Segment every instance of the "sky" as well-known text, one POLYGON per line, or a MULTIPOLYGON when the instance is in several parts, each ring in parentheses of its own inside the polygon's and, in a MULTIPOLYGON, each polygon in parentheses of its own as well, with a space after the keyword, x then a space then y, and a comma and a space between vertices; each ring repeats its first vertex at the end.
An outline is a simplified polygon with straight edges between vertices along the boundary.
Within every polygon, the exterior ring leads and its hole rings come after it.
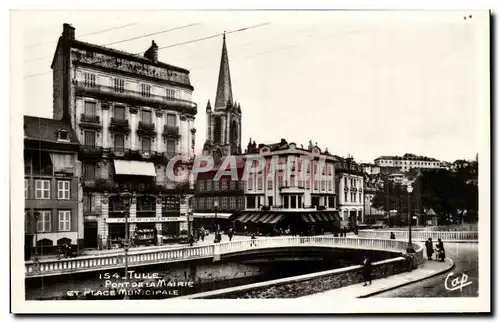
MULTIPOLYGON (((24 76, 24 114, 52 118, 52 77, 50 66, 57 41, 65 21, 76 28, 76 39, 102 45, 137 37, 141 38, 108 45, 113 48, 133 53, 145 52, 153 39, 159 47, 173 45, 257 25, 260 26, 226 35, 234 100, 242 105, 242 148, 245 149, 250 137, 258 143, 275 143, 282 138, 306 147, 310 139, 322 149, 341 156, 352 155, 358 161, 369 162, 381 155, 399 155, 413 153, 450 161, 463 158, 473 159, 480 149, 480 124, 490 121, 481 119, 480 87, 488 76, 481 68, 485 49, 477 17, 470 18, 467 12, 430 13, 336 12, 215 12, 203 11, 181 12, 166 11, 144 12, 63 11, 55 12, 31 11, 24 16, 21 46, 18 51, 24 61, 16 71, 21 70, 24 76), (109 29, 129 24, 133 25, 117 29, 109 29), (159 34, 141 37, 151 33, 159 34)), ((188 69, 194 90, 192 100, 198 104, 196 119, 196 152, 200 153, 206 138, 206 102, 215 100, 223 36, 203 40, 159 50, 159 60, 188 69)))

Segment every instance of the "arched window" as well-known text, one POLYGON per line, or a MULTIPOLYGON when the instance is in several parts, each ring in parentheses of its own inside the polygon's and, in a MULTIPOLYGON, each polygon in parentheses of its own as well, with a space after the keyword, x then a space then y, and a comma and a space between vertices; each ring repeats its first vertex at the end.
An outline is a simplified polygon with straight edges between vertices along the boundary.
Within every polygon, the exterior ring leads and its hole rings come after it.
POLYGON ((236 120, 233 120, 230 127, 230 143, 235 144, 237 143, 238 139, 238 126, 236 120))
POLYGON ((222 123, 221 118, 220 116, 216 116, 214 119, 214 142, 216 143, 220 143, 222 138, 221 139, 222 127, 222 123))

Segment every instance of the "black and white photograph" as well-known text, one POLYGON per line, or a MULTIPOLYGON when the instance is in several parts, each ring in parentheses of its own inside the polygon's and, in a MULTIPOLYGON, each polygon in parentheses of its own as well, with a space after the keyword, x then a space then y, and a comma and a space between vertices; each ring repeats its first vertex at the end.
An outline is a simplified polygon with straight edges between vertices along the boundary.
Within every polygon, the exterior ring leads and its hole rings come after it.
POLYGON ((11 242, 11 292, 13 313, 387 313, 490 312, 491 289, 490 282, 490 14, 487 10, 433 11, 300 11, 198 11, 164 10, 151 11, 17 10, 11 12, 11 242))

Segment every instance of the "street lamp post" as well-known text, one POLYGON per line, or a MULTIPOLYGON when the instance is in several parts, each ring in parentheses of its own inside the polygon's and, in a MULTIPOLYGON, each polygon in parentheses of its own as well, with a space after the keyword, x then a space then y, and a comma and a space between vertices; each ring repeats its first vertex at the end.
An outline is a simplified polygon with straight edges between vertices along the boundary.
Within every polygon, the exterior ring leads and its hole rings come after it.
POLYGON ((120 198, 124 204, 125 210, 124 209, 125 215, 125 237, 124 245, 125 279, 125 294, 124 299, 128 299, 128 286, 129 282, 128 267, 128 261, 129 239, 129 223, 128 221, 131 201, 130 200, 132 195, 126 189, 120 194, 120 198))
POLYGON ((409 234, 408 245, 407 249, 407 253, 415 253, 415 251, 412 245, 412 226, 411 207, 411 194, 413 190, 411 183, 407 185, 408 199, 408 218, 409 234))
POLYGON ((214 243, 220 242, 218 240, 218 231, 217 214, 217 210, 219 205, 217 201, 215 202, 214 203, 214 216, 215 232, 214 243))
POLYGON ((35 243, 34 252, 34 260, 35 262, 38 261, 37 241, 38 225, 38 221, 40 216, 40 212, 39 211, 35 211, 34 213, 35 223, 35 230, 34 245, 35 243))

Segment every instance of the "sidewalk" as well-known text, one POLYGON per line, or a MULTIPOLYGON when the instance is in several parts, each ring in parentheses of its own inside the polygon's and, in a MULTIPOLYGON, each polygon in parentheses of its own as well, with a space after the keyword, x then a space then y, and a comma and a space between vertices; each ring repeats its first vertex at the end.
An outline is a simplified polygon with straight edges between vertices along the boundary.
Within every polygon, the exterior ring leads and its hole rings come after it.
POLYGON ((363 284, 356 284, 323 292, 302 297, 303 298, 333 298, 338 299, 359 298, 363 298, 371 296, 426 279, 437 275, 447 271, 454 267, 454 263, 451 259, 446 258, 445 262, 423 260, 425 261, 419 268, 412 271, 390 276, 386 278, 378 279, 372 281, 372 284, 364 287, 363 284))

